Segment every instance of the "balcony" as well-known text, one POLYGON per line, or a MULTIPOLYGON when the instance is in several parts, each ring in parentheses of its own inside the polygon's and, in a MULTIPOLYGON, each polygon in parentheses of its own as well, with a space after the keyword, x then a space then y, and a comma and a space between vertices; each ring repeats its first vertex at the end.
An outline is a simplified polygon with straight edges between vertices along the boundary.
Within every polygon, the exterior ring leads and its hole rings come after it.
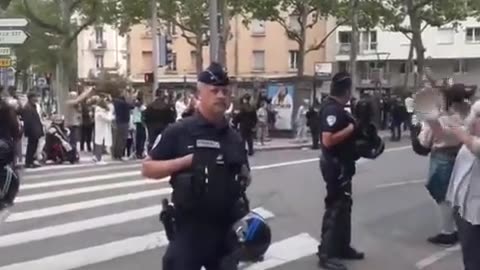
MULTIPOLYGON (((376 43, 371 42, 373 43, 360 43, 358 53, 359 55, 371 53, 376 51, 377 49, 377 45, 379 45, 375 42, 376 43)), ((351 45, 350 43, 339 43, 338 46, 338 50, 337 54, 340 55, 350 55, 351 45)))
POLYGON ((90 40, 89 43, 89 49, 96 52, 102 52, 106 50, 107 48, 107 44, 106 40, 101 40, 103 41, 99 42, 96 40, 90 40))

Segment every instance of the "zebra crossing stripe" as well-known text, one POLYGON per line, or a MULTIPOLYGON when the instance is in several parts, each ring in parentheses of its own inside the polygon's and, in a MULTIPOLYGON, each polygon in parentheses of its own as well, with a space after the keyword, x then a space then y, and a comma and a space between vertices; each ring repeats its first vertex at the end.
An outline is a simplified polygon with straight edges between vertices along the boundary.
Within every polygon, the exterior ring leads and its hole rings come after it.
POLYGON ((242 268, 242 270, 262 270, 271 269, 305 257, 313 255, 317 252, 318 245, 318 241, 306 233, 304 233, 276 242, 271 245, 266 253, 262 262, 256 263, 242 268))
POLYGON ((28 181, 40 179, 47 179, 57 177, 61 177, 81 174, 88 173, 101 173, 114 171, 118 169, 126 170, 133 169, 139 169, 142 165, 139 163, 135 163, 133 164, 123 164, 108 166, 104 166, 87 168, 71 169, 68 170, 49 173, 31 175, 29 174, 25 176, 26 180, 28 181))
POLYGON ((172 192, 172 188, 163 188, 163 189, 143 191, 144 192, 131 193, 108 197, 105 197, 93 200, 85 201, 74 203, 56 206, 35 210, 13 213, 7 218, 6 222, 14 222, 38 218, 46 217, 51 216, 82 210, 108 205, 147 198, 162 195, 167 195, 172 192))
POLYGON ((136 179, 138 180, 129 181, 118 183, 108 184, 93 186, 84 187, 73 189, 55 191, 17 197, 15 200, 16 204, 35 201, 64 197, 81 194, 93 192, 109 190, 129 187, 133 187, 137 186, 158 184, 158 181, 147 181, 143 179, 136 179))
POLYGON ((85 177, 74 178, 58 180, 49 181, 41 182, 42 183, 23 184, 21 187, 22 190, 28 190, 49 187, 60 186, 72 184, 76 184, 102 181, 122 178, 125 177, 138 177, 142 174, 138 171, 129 171, 127 172, 117 173, 113 173, 100 175, 96 175, 85 177))
MULTIPOLYGON (((72 251, 30 261, 17 263, 1 267, 0 270, 19 270, 32 269, 65 270, 74 269, 112 260, 118 258, 143 252, 166 246, 168 242, 164 231, 159 231, 141 236, 133 237, 100 245, 72 251)), ((252 209, 266 219, 274 218, 274 214, 266 209, 261 207, 252 209)), ((0 242, 9 240, 0 236, 0 242)), ((52 231, 58 230, 60 228, 54 228, 52 231)), ((158 206, 155 209, 157 214, 158 212, 158 206)), ((46 232, 38 232, 39 235, 46 232)), ((0 245, 1 246, 10 246, 8 245, 0 245)))

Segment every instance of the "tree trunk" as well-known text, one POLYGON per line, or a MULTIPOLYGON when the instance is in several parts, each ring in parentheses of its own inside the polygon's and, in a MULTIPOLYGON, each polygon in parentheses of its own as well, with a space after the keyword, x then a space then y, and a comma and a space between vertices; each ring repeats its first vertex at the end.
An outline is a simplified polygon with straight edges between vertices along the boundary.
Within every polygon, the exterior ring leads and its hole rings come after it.
POLYGON ((352 87, 353 95, 358 96, 356 89, 357 81, 357 56, 359 48, 359 42, 358 19, 358 0, 350 0, 351 9, 352 25, 351 39, 350 58, 350 71, 352 79, 352 87))
POLYGON ((203 42, 202 35, 200 34, 195 35, 197 36, 195 50, 196 71, 198 75, 203 69, 203 42))
POLYGON ((406 1, 409 18, 412 31, 412 41, 414 45, 416 54, 417 68, 417 76, 415 84, 417 90, 422 87, 424 75, 425 59, 425 50, 422 39, 422 30, 421 21, 419 20, 417 12, 413 8, 413 0, 406 1))
POLYGON ((414 44, 412 40, 410 43, 410 46, 408 58, 406 62, 405 63, 405 76, 404 80, 403 89, 406 90, 408 89, 409 78, 411 73, 412 73, 413 61, 414 44))
POLYGON ((307 8, 306 6, 303 6, 301 11, 300 9, 300 14, 301 18, 300 19, 301 23, 300 34, 299 48, 299 51, 297 57, 297 76, 300 77, 304 76, 305 71, 306 39, 306 33, 307 29, 306 29, 308 17, 308 13, 307 8))

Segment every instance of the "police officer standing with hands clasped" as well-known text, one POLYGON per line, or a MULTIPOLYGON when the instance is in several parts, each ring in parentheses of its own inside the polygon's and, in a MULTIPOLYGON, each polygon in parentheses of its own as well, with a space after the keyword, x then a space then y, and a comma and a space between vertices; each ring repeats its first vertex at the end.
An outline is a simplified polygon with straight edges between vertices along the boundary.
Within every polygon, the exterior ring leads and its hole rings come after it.
POLYGON ((355 151, 355 121, 351 114, 344 110, 344 105, 350 100, 352 83, 350 75, 344 71, 334 75, 331 84, 330 96, 323 102, 320 114, 321 146, 322 154, 320 160, 320 167, 323 178, 326 183, 327 193, 325 200, 325 211, 323 219, 321 241, 318 254, 320 267, 330 270, 345 270, 346 268, 338 259, 349 259, 360 260, 364 258, 364 254, 357 251, 350 246, 351 236, 352 178, 355 173, 355 162, 357 158, 355 151))
POLYGON ((142 172, 145 177, 159 179, 171 175, 170 183, 173 189, 172 198, 174 205, 170 205, 168 211, 162 212, 161 218, 170 242, 163 260, 163 270, 200 270, 203 265, 207 270, 236 269, 237 263, 234 259, 226 268, 224 260, 234 252, 230 236, 241 231, 233 228, 236 222, 249 214, 249 204, 244 192, 251 181, 246 150, 241 138, 228 124, 224 115, 230 104, 229 76, 218 63, 213 63, 198 76, 197 92, 198 104, 195 114, 167 127, 163 133, 159 135, 150 153, 150 157, 143 163, 142 172))

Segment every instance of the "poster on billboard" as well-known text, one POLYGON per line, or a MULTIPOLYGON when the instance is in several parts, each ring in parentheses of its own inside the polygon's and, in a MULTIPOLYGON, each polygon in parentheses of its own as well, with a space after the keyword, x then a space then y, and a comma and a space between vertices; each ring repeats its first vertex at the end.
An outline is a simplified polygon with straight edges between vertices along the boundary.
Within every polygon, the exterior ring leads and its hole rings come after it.
POLYGON ((294 93, 294 85, 276 84, 269 84, 267 90, 268 97, 271 99, 272 108, 276 113, 275 129, 280 130, 292 130, 293 101, 294 93))

